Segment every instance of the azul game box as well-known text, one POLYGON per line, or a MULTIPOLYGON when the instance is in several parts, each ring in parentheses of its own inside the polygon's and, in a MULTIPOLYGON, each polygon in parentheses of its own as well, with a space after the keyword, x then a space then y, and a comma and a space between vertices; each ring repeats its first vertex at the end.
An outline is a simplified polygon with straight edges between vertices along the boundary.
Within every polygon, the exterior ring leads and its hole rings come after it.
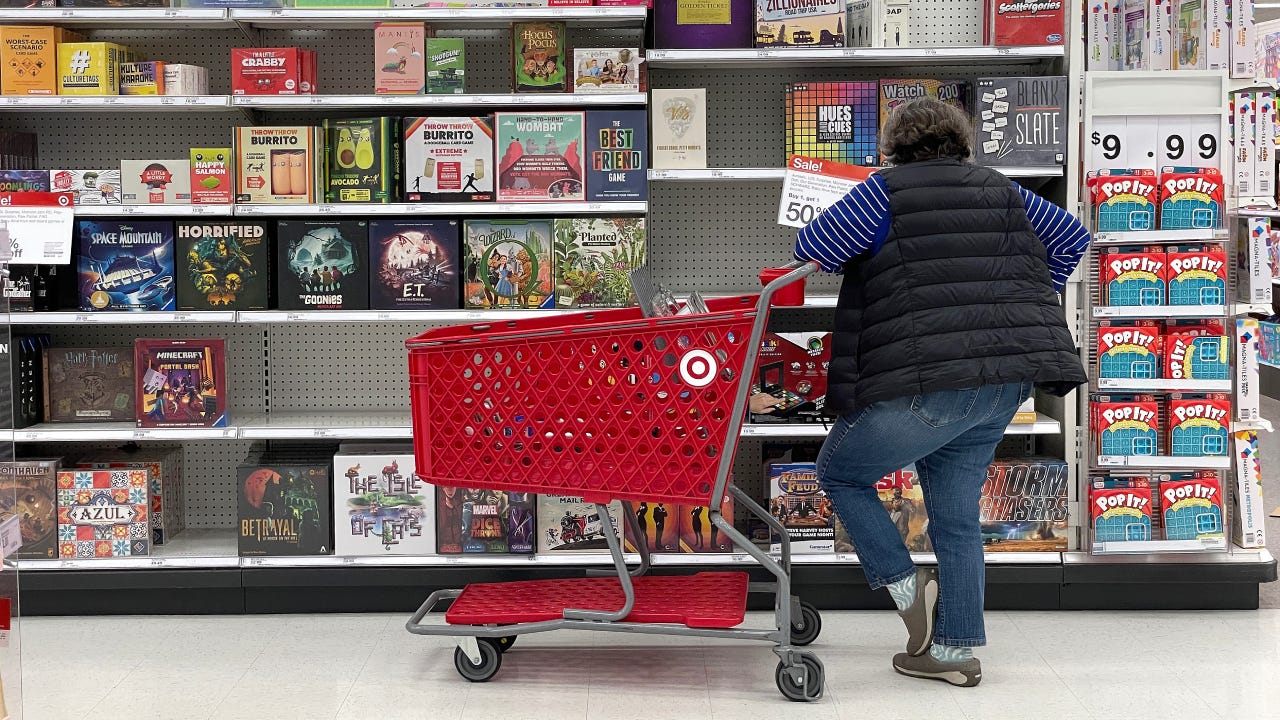
POLYGON ((998 459, 989 466, 980 503, 983 540, 986 551, 1001 551, 1058 552, 1067 550, 1069 513, 1068 490, 1068 466, 1064 461, 1050 458, 1027 458, 1023 459, 998 459))
POLYGON ((137 339, 135 343, 134 365, 136 374, 135 407, 138 427, 227 427, 229 420, 227 405, 229 397, 225 357, 225 341, 221 339, 137 339))
POLYGON ((574 50, 575 70, 574 93, 639 93, 639 73, 640 53, 638 48, 579 48, 574 50))
POLYGON ((23 545, 16 555, 21 559, 56 559, 58 555, 57 537, 58 521, 56 490, 56 477, 60 463, 59 459, 25 459, 0 463, 0 519, 18 516, 23 545))
POLYGON ((566 65, 567 50, 566 41, 566 24, 562 22, 521 22, 512 24, 512 56, 514 79, 514 89, 518 92, 564 92, 568 90, 568 69, 566 65))
POLYGON ((844 25, 846 18, 846 0, 756 0, 755 47, 795 46, 806 47, 844 47, 846 39, 844 25))
POLYGON ((399 118, 380 117, 360 119, 326 119, 322 124, 325 141, 324 164, 325 202, 389 203, 398 201, 401 186, 400 123, 399 118))
MULTIPOLYGON (((733 543, 723 535, 719 528, 712 524, 707 506, 678 506, 679 516, 679 548, 682 553, 722 553, 734 551, 733 543)), ((731 496, 726 495, 720 509, 722 515, 729 523, 733 524, 733 501, 731 496)))
POLYGON ((1223 179, 1220 171, 1215 168, 1167 167, 1162 168, 1160 178, 1160 229, 1213 229, 1221 226, 1224 191, 1223 179))
POLYGON ((464 271, 463 306, 468 309, 516 308, 521 309, 554 308, 552 243, 554 238, 551 220, 503 220, 468 220, 464 222, 464 271))
POLYGON ((112 310, 162 311, 175 309, 173 241, 173 223, 165 221, 133 221, 81 220, 79 224, 79 294, 81 311, 112 310))
POLYGON ((535 536, 535 495, 524 493, 436 486, 436 531, 437 550, 439 554, 503 553, 530 554, 534 552, 535 536))
POLYGON ((591 201, 646 201, 648 197, 647 177, 649 144, 648 139, 648 118, 645 110, 592 110, 586 112, 586 200, 591 201))
POLYGON ((1168 401, 1169 419, 1169 446, 1171 455, 1187 457, 1225 457, 1229 451, 1231 404, 1230 397, 1224 393, 1193 395, 1173 393, 1168 401))
POLYGON ((466 201, 494 201, 494 129, 492 116, 475 117, 414 117, 404 119, 405 194, 408 201, 464 202, 466 201))
POLYGON ((152 536, 149 515, 148 477, 145 470, 78 470, 57 472, 57 486, 59 557, 66 559, 84 559, 110 557, 144 556, 150 554, 152 536))
POLYGON ((340 220, 332 222, 290 219, 277 222, 278 261, 276 267, 278 308, 284 310, 361 310, 369 307, 368 221, 340 220))
POLYGON ((1115 325, 1110 321, 1104 320, 1099 322, 1097 337, 1098 377, 1104 379, 1153 379, 1162 377, 1163 367, 1163 334, 1155 321, 1134 320, 1121 325, 1115 325))
POLYGON ((1111 542, 1146 541, 1151 539, 1152 489, 1147 478, 1096 478, 1091 481, 1089 496, 1090 515, 1094 543, 1111 542))
POLYGON ((395 450, 339 452, 334 458, 334 505, 335 531, 334 554, 345 556, 393 555, 429 555, 434 553, 434 489, 416 476, 412 447, 395 450))
POLYGON ((786 90, 785 125, 786 131, 786 156, 799 155, 818 159, 831 160, 853 165, 873 166, 878 164, 879 154, 877 143, 879 122, 878 83, 874 81, 792 83, 786 90))
POLYGON ((159 545, 170 541, 185 529, 185 490, 182 480, 182 464, 183 452, 180 446, 163 447, 148 446, 135 449, 96 451, 87 459, 81 459, 75 464, 78 469, 99 470, 142 470, 147 473, 150 499, 150 514, 153 545, 159 545))
POLYGON ((976 82, 974 102, 977 126, 977 137, 974 149, 974 163, 982 165, 1020 166, 1047 165, 1063 165, 1067 150, 1067 77, 1017 77, 979 78, 976 82))
POLYGON ((1200 540, 1224 537, 1222 485, 1216 472, 1208 470, 1161 475, 1158 490, 1164 535, 1165 540, 1200 540))
POLYGON ((584 132, 585 118, 582 112, 526 112, 522 113, 497 113, 495 118, 496 132, 496 152, 502 152, 498 162, 498 178, 497 201, 502 202, 578 201, 585 200, 583 166, 584 132))
POLYGON ((1177 306, 1198 305, 1226 305, 1227 269, 1227 252, 1223 245, 1217 244, 1167 246, 1167 280, 1168 304, 1177 306))
POLYGON ((1113 306, 1159 306, 1166 303, 1166 268, 1167 258, 1163 246, 1133 247, 1107 247, 1100 259, 1101 267, 1100 272, 1104 303, 1113 306))
MULTIPOLYGON (((775 463, 768 466, 767 478, 770 490, 769 512, 785 526, 792 541, 792 552, 802 554, 825 553, 833 552, 834 542, 834 509, 818 482, 815 465, 811 463, 775 463)), ((772 551, 780 551, 780 543, 772 543, 772 551)))
POLYGON ((119 168, 105 170, 49 170, 51 190, 55 192, 72 192, 75 206, 96 205, 122 205, 122 192, 119 168))
POLYGON ((1099 232, 1148 230, 1156 229, 1158 183, 1153 169, 1105 169, 1089 172, 1086 182, 1089 190, 1095 226, 1099 232))
POLYGON ((127 422, 134 420, 134 358, 131 348, 63 348, 57 347, 44 350, 44 406, 46 422, 127 422))
POLYGON ((796 332, 792 333, 765 333, 761 340, 752 392, 769 394, 778 401, 769 413, 752 413, 752 422, 811 421, 820 418, 825 399, 831 351, 831 334, 827 332, 796 332))
POLYGON ((625 307, 635 305, 636 300, 629 278, 632 271, 646 264, 646 227, 644 218, 572 218, 554 220, 557 306, 563 308, 625 307))
MULTIPOLYGON (((679 552, 680 535, 679 531, 681 506, 655 502, 640 501, 631 503, 631 508, 637 521, 644 541, 651 552, 672 553, 679 552)), ((632 534, 630 525, 624 525, 624 549, 628 552, 639 552, 640 540, 632 534)))
POLYGON ((427 33, 424 24, 420 22, 387 22, 374 24, 375 94, 422 94, 426 84, 425 43, 427 33))
POLYGON ((459 282, 461 271, 459 260, 460 241, 458 223, 454 220, 375 220, 370 221, 369 231, 371 280, 370 285, 370 307, 377 310, 422 309, 452 309, 458 307, 460 292, 459 282))
POLYGON ((1157 456, 1158 438, 1160 434, 1159 404, 1152 395, 1116 395, 1112 396, 1096 396, 1091 404, 1091 423, 1096 443, 1096 451, 1102 456, 1157 456))
POLYGON ((241 556, 328 555, 332 550, 332 488, 329 465, 320 463, 274 463, 269 460, 259 459, 238 467, 239 507, 238 549, 241 556))
POLYGON ((269 308, 270 262, 270 226, 266 222, 247 220, 225 221, 179 220, 175 222, 176 257, 177 310, 259 310, 269 308))
POLYGON ((1189 320, 1185 321, 1171 321, 1166 324, 1164 341, 1165 347, 1165 377, 1174 380, 1194 379, 1199 380, 1226 380, 1230 378, 1230 342, 1220 320, 1189 320))
POLYGON ((577 552, 608 553, 606 533, 611 526, 616 537, 623 526, 623 504, 617 500, 608 505, 607 518, 602 518, 593 504, 585 503, 581 497, 550 495, 537 495, 538 553, 560 553, 577 552))

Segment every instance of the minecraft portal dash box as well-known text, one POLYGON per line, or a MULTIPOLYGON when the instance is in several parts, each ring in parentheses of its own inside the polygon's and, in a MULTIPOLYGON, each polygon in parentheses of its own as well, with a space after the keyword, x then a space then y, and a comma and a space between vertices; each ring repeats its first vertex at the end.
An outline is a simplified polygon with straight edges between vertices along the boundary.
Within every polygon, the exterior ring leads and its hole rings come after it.
POLYGON ((1157 454, 1158 439, 1160 434, 1159 404, 1153 395, 1102 395, 1094 397, 1091 406, 1091 424, 1096 442, 1097 452, 1103 456, 1153 456, 1157 454))
POLYGON ((1167 284, 1166 274, 1167 256, 1162 246, 1120 246, 1108 248, 1101 258, 1101 283, 1105 293, 1104 302, 1112 306, 1159 306, 1165 304, 1167 284))
POLYGON ((1165 360, 1164 377, 1173 380, 1226 380, 1230 378, 1230 341, 1220 320, 1189 320, 1185 321, 1173 321, 1166 323, 1164 340, 1165 360))
POLYGON ((1165 230, 1184 229, 1213 229, 1221 226, 1224 192, 1223 179, 1220 171, 1214 168, 1166 167, 1162 168, 1160 180, 1160 228, 1165 230))
POLYGON ((1158 489, 1165 540, 1199 540, 1225 537, 1224 529, 1221 482, 1216 471, 1202 470, 1191 472, 1175 473, 1161 477, 1158 489))
POLYGON ((1158 185, 1155 173, 1152 169, 1105 169, 1090 172, 1087 179, 1096 227, 1098 232, 1151 230, 1156 228, 1157 213, 1158 185))
POLYGON ((1166 273, 1168 304, 1178 306, 1211 305, 1223 305, 1226 301, 1227 273, 1227 252, 1222 244, 1208 244, 1171 246, 1167 248, 1166 273))
POLYGON ((1171 455, 1186 457, 1225 457, 1229 451, 1231 400, 1226 393, 1190 395, 1175 393, 1169 398, 1169 446, 1171 455))
POLYGON ((1155 321, 1145 320, 1132 321, 1122 325, 1114 325, 1106 320, 1099 322, 1097 344, 1098 377, 1103 378, 1126 379, 1155 379, 1160 377, 1163 370, 1163 338, 1161 329, 1155 321))
POLYGON ((1096 478, 1091 481, 1089 495, 1090 517, 1093 530, 1094 543, 1111 542, 1146 541, 1151 539, 1152 494, 1149 481, 1145 478, 1096 478))

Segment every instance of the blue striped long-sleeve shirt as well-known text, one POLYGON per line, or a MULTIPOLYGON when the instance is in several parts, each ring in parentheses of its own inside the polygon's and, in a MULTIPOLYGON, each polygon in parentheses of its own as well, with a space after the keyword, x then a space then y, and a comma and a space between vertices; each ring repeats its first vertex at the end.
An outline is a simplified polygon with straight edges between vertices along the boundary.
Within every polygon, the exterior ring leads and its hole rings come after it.
MULTIPOLYGON (((794 250, 796 259, 818 261, 826 272, 841 272, 845 263, 862 253, 877 253, 889 232, 890 223, 888 191, 881 176, 874 174, 799 231, 794 250)), ((1061 291, 1088 247, 1090 234, 1083 224, 1071 214, 1014 183, 1022 196, 1028 217, 1035 232, 1047 249, 1048 263, 1055 287, 1061 291)))

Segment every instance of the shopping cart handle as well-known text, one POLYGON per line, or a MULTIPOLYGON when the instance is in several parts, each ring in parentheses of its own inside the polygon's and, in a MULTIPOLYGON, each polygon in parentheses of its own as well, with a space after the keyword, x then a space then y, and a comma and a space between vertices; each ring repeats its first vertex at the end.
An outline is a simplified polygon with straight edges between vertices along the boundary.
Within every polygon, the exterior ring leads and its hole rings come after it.
POLYGON ((780 268, 790 271, 783 275, 779 276, 765 285, 761 293, 761 306, 767 306, 769 300, 774 293, 784 287, 800 280, 820 270, 820 265, 814 261, 793 260, 780 268))

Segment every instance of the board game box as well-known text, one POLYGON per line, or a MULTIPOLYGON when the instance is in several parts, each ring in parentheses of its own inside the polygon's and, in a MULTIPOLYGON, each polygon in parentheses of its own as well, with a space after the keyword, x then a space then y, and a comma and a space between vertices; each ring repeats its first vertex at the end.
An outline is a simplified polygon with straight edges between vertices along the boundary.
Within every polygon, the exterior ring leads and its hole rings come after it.
POLYGON ((1094 543, 1113 542, 1144 541, 1151 539, 1152 492, 1148 478, 1093 478, 1089 492, 1090 514, 1094 543))
POLYGON ((148 477, 145 470, 89 470, 59 471, 57 475, 57 488, 59 557, 63 559, 87 559, 109 557, 145 556, 150 554, 152 536, 149 515, 148 477))
POLYGON ((937 99, 964 110, 968 104, 969 87, 967 82, 962 80, 948 81, 925 78, 915 79, 883 79, 879 80, 880 105, 879 110, 881 128, 887 119, 891 111, 899 105, 912 99, 925 98, 937 99))
POLYGON ((57 347, 44 350, 44 414, 46 422, 128 422, 134 420, 134 358, 131 348, 65 348, 57 347))
POLYGON ((461 94, 465 92, 465 40, 461 38, 434 37, 425 39, 427 48, 425 90, 426 94, 461 94))
MULTIPOLYGON (((608 553, 606 519, 601 517, 594 504, 585 503, 580 497, 549 495, 537 495, 537 526, 539 530, 537 553, 608 553)), ((621 502, 615 501, 608 505, 607 520, 616 536, 623 525, 623 507, 621 502)))
POLYGON ((1062 76, 1050 77, 1015 77, 979 78, 976 83, 974 104, 977 124, 977 136, 974 148, 974 162, 981 165, 1018 166, 1063 165, 1067 150, 1067 78, 1062 76))
POLYGON ((1155 229, 1156 224, 1158 185, 1154 170, 1148 169, 1106 169, 1090 172, 1087 180, 1096 228, 1099 232, 1149 230, 1155 229))
POLYGON ((1118 325, 1105 319, 1098 324, 1097 337, 1098 378, 1119 379, 1152 379, 1162 377, 1163 367, 1163 334, 1157 323, 1149 320, 1137 320, 1118 325))
POLYGON ((96 451, 88 458, 79 460, 75 466, 80 469, 97 470, 144 470, 147 474, 150 499, 150 514, 153 545, 160 545, 170 541, 185 529, 185 492, 182 469, 183 452, 181 447, 171 447, 139 446, 137 450, 131 449, 96 451))
POLYGON ((135 341, 134 367, 136 374, 135 408, 138 427, 227 427, 230 414, 226 405, 229 399, 225 349, 225 341, 219 338, 209 339, 139 339, 135 341))
POLYGON ((190 183, 192 204, 231 204, 234 200, 234 174, 235 156, 232 148, 192 148, 190 152, 190 183))
POLYGON ((1221 320, 1187 320, 1167 322, 1165 330, 1165 377, 1174 380, 1192 379, 1201 380, 1226 380, 1230 378, 1230 343, 1221 320))
MULTIPOLYGON (((877 495, 907 548, 911 552, 932 552, 931 539, 927 532, 928 520, 922 485, 914 464, 906 468, 890 473, 875 483, 877 495)), ((850 538, 851 552, 857 552, 850 538)))
POLYGON ((225 221, 179 220, 175 222, 177 278, 177 310, 261 310, 269 307, 271 273, 270 264, 270 226, 267 222, 247 220, 225 221))
POLYGON ((58 555, 58 543, 57 473, 60 465, 60 459, 24 459, 0 463, 0 520, 6 520, 12 516, 18 516, 22 538, 22 546, 16 556, 21 559, 56 559, 58 555))
POLYGON ((989 466, 980 504, 984 547, 988 551, 1062 552, 1068 549, 1069 498, 1068 491, 1069 476, 1067 463, 1051 458, 1027 458, 1023 459, 998 459, 989 466))
POLYGON ((126 205, 163 205, 191 203, 191 167, 189 158, 176 159, 144 160, 122 160, 120 170, 122 203, 126 205))
POLYGON ((117 168, 101 170, 49 170, 50 189, 55 192, 69 192, 73 194, 75 206, 98 205, 117 205, 122 204, 120 176, 120 170, 117 168))
POLYGON ((323 221, 290 219, 277 222, 277 258, 276 271, 278 307, 282 310, 359 310, 369 308, 368 221, 352 220, 323 221))
POLYGON ((400 122, 398 118, 379 117, 359 119, 325 119, 322 126, 325 139, 324 168, 326 202, 392 203, 398 201, 401 187, 400 122))
POLYGON ((1169 417, 1169 446, 1171 455, 1187 457, 1223 457, 1229 453, 1231 399, 1226 393, 1218 393, 1194 395, 1175 393, 1170 396, 1168 403, 1169 417))
POLYGON ((119 65, 126 61, 130 51, 122 45, 106 42, 58 42, 57 47, 58 95, 119 95, 119 65))
POLYGON ((809 421, 819 417, 824 406, 831 353, 831 332, 768 333, 762 337, 755 370, 756 375, 752 393, 765 393, 779 400, 770 413, 751 414, 752 422, 809 421))
POLYGON ((238 547, 240 556, 327 555, 332 552, 332 485, 329 465, 316 463, 275 463, 258 461, 240 465, 237 469, 239 493, 239 528, 238 547))
POLYGON ((535 496, 531 494, 476 489, 436 486, 436 540, 438 554, 501 554, 505 553, 530 554, 534 552, 535 536, 535 496))
POLYGON ((497 201, 502 202, 577 201, 585 200, 583 162, 585 117, 582 112, 527 112, 523 113, 496 113, 496 150, 502 153, 499 159, 497 201))
POLYGON ((50 172, 42 170, 7 170, 0 170, 0 192, 50 192, 50 172))
POLYGON ((422 22, 384 22, 374 24, 375 94, 423 94, 426 83, 425 51, 426 29, 422 22))
MULTIPOLYGON (((650 552, 671 553, 679 552, 680 536, 679 530, 680 522, 680 506, 642 501, 637 503, 632 503, 632 510, 650 552)), ((624 525, 624 549, 628 552, 638 552, 641 546, 639 539, 632 534, 629 525, 624 525)))
POLYGON ((844 47, 846 39, 844 25, 846 18, 846 0, 756 0, 755 47, 797 46, 804 47, 844 47))
POLYGON ((175 309, 173 241, 174 223, 165 221, 140 221, 80 220, 79 224, 79 252, 78 256, 80 309, 88 311, 104 310, 121 311, 171 310, 175 309))
POLYGON ((81 41, 84 37, 66 28, 44 25, 30 26, 5 26, 0 29, 0 87, 5 95, 35 95, 52 96, 58 94, 58 65, 57 44, 81 41))
POLYGON ((1224 188, 1221 172, 1215 168, 1174 167, 1168 166, 1161 169, 1160 182, 1160 229, 1213 229, 1221 226, 1224 188))
POLYGON ((370 258, 370 307, 374 309, 452 309, 458 307, 460 294, 459 229, 456 220, 375 220, 369 224, 370 258))
POLYGON ((468 220, 464 222, 464 269, 465 279, 463 305, 468 309, 523 308, 554 308, 552 243, 554 238, 551 220, 468 220))
POLYGON ((629 278, 632 271, 646 264, 647 235, 645 218, 580 218, 554 220, 557 308, 572 308, 626 307, 636 305, 636 299, 629 278))
POLYGON ((335 525, 334 554, 342 556, 395 555, 429 555, 434 553, 434 489, 415 475, 415 461, 411 446, 396 451, 382 450, 373 452, 341 451, 334 458, 334 491, 333 496, 335 525))
POLYGON ((1166 294, 1166 268, 1167 258, 1163 246, 1136 247, 1132 246, 1107 247, 1100 259, 1101 267, 1100 272, 1104 303, 1113 306, 1157 306, 1165 304, 1166 294))
POLYGON ((1223 538, 1225 534, 1223 511, 1222 485, 1216 471, 1202 470, 1190 472, 1174 473, 1160 477, 1158 489, 1165 540, 1201 540, 1213 538, 1223 538))
POLYGON ((1167 270, 1168 304, 1177 306, 1198 305, 1216 306, 1226 304, 1227 268, 1227 251, 1221 244, 1204 244, 1200 245, 1176 245, 1167 247, 1167 270))
POLYGON ((647 175, 649 146, 647 113, 643 110, 592 110, 586 112, 586 200, 596 202, 629 201, 648 201, 647 175))
POLYGON ((568 70, 566 63, 567 51, 565 22, 518 22, 512 24, 512 54, 515 92, 565 92, 569 89, 568 70))
POLYGON ((1159 404, 1152 395, 1111 395, 1107 396, 1095 396, 1091 405, 1091 423, 1096 441, 1096 451, 1102 456, 1157 456, 1158 438, 1160 434, 1159 404))
POLYGON ((639 48, 576 48, 574 52, 575 75, 573 92, 578 93, 639 93, 639 75, 640 53, 639 48))
POLYGON ((652 159, 651 166, 658 169, 690 168, 698 169, 707 167, 707 119, 708 115, 707 92, 705 88, 688 88, 678 89, 656 88, 651 90, 652 159))
POLYGON ((992 44, 996 46, 1021 46, 1060 45, 1064 43, 1065 17, 1065 3, 1061 0, 989 0, 992 44))
MULTIPOLYGON (((770 492, 770 513, 786 526, 791 542, 792 552, 799 554, 832 553, 834 546, 834 512, 831 502, 819 485, 814 463, 799 463, 775 463, 768 466, 768 480, 770 492)), ((773 542, 770 551, 781 551, 780 543, 773 542)))
MULTIPOLYGON (((725 553, 734 551, 733 543, 711 522, 707 506, 678 506, 679 516, 679 551, 685 553, 725 553)), ((731 496, 726 495, 720 509, 721 515, 732 525, 734 517, 734 504, 731 496)))
POLYGON ((320 181, 324 143, 322 129, 309 126, 260 127, 236 127, 235 143, 236 163, 236 203, 290 204, 316 203, 320 181))
POLYGON ((787 158, 795 155, 841 162, 854 165, 873 166, 878 164, 879 154, 877 145, 879 121, 878 83, 874 81, 793 83, 786 89, 785 125, 787 158))
POLYGON ((407 200, 448 202, 471 201, 492 201, 494 197, 494 133, 492 116, 476 117, 419 117, 404 119, 405 192, 407 200))

